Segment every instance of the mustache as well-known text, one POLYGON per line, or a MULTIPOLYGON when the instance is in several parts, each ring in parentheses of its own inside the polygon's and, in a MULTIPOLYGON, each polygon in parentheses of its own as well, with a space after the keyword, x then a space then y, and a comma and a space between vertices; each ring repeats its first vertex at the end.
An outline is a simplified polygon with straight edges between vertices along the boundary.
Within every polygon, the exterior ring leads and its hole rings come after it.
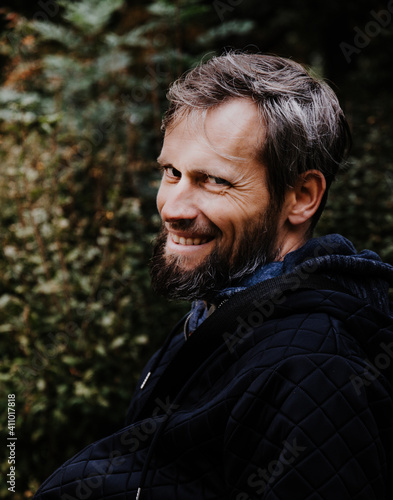
POLYGON ((173 222, 167 222, 163 223, 162 229, 164 232, 168 232, 168 230, 181 231, 187 231, 203 236, 210 237, 214 237, 221 233, 220 229, 216 225, 212 224, 208 225, 199 223, 193 220, 185 219, 181 219, 173 222))

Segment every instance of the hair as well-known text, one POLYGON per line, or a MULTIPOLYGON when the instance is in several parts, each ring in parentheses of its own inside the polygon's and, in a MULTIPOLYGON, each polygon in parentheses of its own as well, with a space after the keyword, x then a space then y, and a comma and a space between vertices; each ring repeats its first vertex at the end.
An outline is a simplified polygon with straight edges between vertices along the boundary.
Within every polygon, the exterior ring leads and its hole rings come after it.
POLYGON ((256 156, 267 168, 268 187, 272 195, 272 200, 279 209, 282 205, 288 188, 295 185, 299 175, 309 170, 315 169, 322 172, 326 180, 327 187, 319 207, 312 219, 308 233, 311 234, 326 204, 328 190, 347 154, 352 143, 348 125, 335 93, 326 83, 315 78, 301 65, 291 60, 276 56, 231 52, 224 55, 213 58, 191 70, 172 84, 167 95, 170 104, 162 123, 163 130, 175 125, 183 118, 193 112, 198 111, 203 115, 210 109, 234 98, 249 98, 257 105, 260 117, 265 129, 265 140, 256 145, 256 156))

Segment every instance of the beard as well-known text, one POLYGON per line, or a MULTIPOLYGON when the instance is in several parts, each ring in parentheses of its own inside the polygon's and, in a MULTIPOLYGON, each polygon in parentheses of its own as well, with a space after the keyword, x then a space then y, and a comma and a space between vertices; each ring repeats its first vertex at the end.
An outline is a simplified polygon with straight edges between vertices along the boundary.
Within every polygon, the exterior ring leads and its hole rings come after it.
MULTIPOLYGON (((276 240, 279 210, 272 206, 254 223, 243 229, 235 251, 232 246, 221 248, 217 244, 211 253, 200 263, 192 269, 184 269, 182 256, 166 254, 166 245, 168 232, 164 225, 156 239, 154 245, 153 255, 150 265, 150 270, 152 286, 155 292, 172 300, 184 300, 191 301, 197 299, 211 301, 219 291, 230 286, 235 286, 242 279, 254 273, 259 267, 274 261, 279 253, 276 240)), ((189 230, 196 233, 196 225, 193 221, 181 220, 170 224, 171 228, 175 230, 189 230)), ((208 230, 210 235, 218 236, 222 232, 213 224, 208 230)))

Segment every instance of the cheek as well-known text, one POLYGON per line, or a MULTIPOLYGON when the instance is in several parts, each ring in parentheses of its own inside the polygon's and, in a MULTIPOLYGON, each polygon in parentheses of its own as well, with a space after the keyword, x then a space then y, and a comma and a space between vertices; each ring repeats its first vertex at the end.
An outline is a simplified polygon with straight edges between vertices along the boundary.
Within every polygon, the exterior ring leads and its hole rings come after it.
POLYGON ((259 212, 250 200, 237 199, 241 197, 229 196, 225 200, 222 199, 220 204, 214 207, 210 206, 210 212, 212 215, 216 224, 229 234, 236 236, 243 232, 244 228, 251 224, 255 218, 257 213, 259 212))
POLYGON ((254 219, 255 216, 260 214, 264 210, 268 200, 268 194, 261 189, 251 189, 249 186, 248 189, 234 190, 227 195, 225 201, 227 211, 232 214, 232 219, 238 223, 246 224, 254 219))
POLYGON ((210 221, 220 230, 222 240, 229 244, 233 244, 238 236, 242 231, 243 224, 235 215, 232 211, 226 211, 223 209, 220 210, 218 209, 211 212, 211 217, 209 217, 210 221))
POLYGON ((156 206, 159 213, 161 214, 161 211, 163 207, 165 200, 165 198, 162 186, 161 185, 157 193, 156 202, 156 206))
POLYGON ((261 220, 265 217, 267 208, 267 206, 261 198, 261 196, 246 203, 238 203, 238 200, 231 199, 226 205, 226 206, 211 212, 213 214, 212 220, 221 230, 224 240, 229 244, 237 245, 242 238, 247 230, 254 227, 258 227, 261 220))

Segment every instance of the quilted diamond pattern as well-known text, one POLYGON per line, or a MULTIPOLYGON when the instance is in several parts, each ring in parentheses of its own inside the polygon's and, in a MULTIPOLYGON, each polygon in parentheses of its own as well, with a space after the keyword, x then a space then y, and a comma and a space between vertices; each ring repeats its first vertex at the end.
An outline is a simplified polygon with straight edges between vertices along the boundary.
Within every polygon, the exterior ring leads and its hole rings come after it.
MULTIPOLYGON (((223 340, 214 350, 196 359, 198 340, 185 341, 181 332, 173 338, 168 348, 151 362, 142 377, 153 370, 146 387, 136 393, 131 404, 127 426, 116 433, 91 445, 67 462, 46 481, 37 493, 36 500, 105 500, 135 499, 140 486, 140 500, 254 500, 258 499, 271 500, 386 500, 393 497, 392 473, 393 407, 389 368, 370 380, 364 377, 370 364, 380 350, 381 342, 393 342, 392 321, 355 299, 338 292, 308 291, 291 294, 285 302, 277 306, 269 318, 232 343, 232 350, 223 340), (354 375, 366 382, 359 388, 353 384, 354 375), (167 387, 160 385, 161 380, 169 380, 167 387), (146 407, 153 409, 146 416, 146 407)), ((225 335, 219 321, 211 335, 225 335)))

